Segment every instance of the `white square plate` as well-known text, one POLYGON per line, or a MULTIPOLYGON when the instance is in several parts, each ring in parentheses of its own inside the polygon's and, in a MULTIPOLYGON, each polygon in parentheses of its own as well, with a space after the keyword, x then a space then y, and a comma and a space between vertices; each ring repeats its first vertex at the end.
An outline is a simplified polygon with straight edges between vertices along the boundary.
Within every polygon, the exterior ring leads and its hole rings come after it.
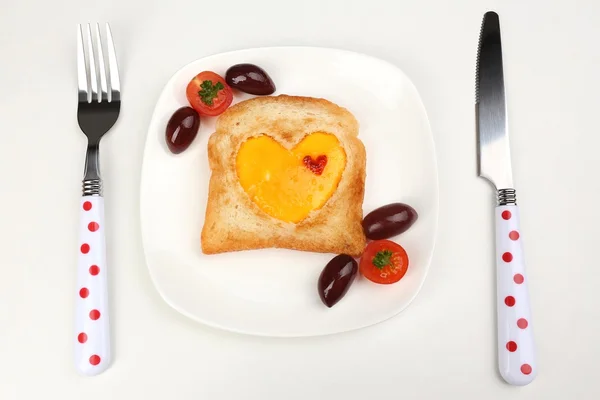
MULTIPOLYGON (((434 145, 426 112, 415 87, 400 69, 384 61, 364 55, 335 49, 298 47, 278 47, 242 50, 206 57, 183 67, 167 83, 157 103, 149 128, 143 161, 141 191, 141 215, 143 242, 149 271, 157 289, 168 304, 189 317, 211 326, 242 333, 269 336, 307 336, 337 333, 368 326, 392 317, 407 307, 419 291, 426 277, 435 241, 438 211, 437 169, 434 145), (267 71, 277 86, 277 94, 299 95, 325 98, 347 109, 355 115, 360 124, 359 138, 365 143, 367 158, 367 176, 363 209, 365 213, 390 202, 404 202, 415 208, 419 215, 417 222, 406 232, 394 239, 407 250, 410 262, 408 272, 401 281, 392 285, 376 285, 359 275, 345 297, 331 309, 322 304, 317 291, 317 280, 322 269, 335 254, 319 254, 280 249, 266 249, 206 256, 200 249, 200 238, 207 198, 210 172, 207 159, 207 140, 214 130, 215 118, 203 118, 196 139, 186 151, 178 155, 170 153, 165 142, 165 127, 172 113, 181 106, 188 105, 185 94, 187 84, 199 71, 210 70, 223 76, 230 65, 247 62, 257 64, 267 71)), ((236 93, 234 103, 253 96, 236 93)))

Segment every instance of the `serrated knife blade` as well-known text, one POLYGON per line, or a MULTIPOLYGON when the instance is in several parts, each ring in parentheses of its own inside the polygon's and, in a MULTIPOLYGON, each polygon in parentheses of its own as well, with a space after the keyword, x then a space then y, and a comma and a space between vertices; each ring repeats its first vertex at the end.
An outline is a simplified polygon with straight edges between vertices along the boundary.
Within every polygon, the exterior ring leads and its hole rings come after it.
POLYGON ((504 83, 500 21, 497 13, 490 11, 484 15, 480 33, 477 57, 476 88, 476 117, 478 149, 478 163, 479 175, 489 181, 497 192, 497 202, 495 214, 496 236, 496 252, 498 353, 499 371, 506 382, 513 385, 526 385, 533 381, 537 374, 537 370, 528 287, 522 243, 523 234, 519 224, 519 208, 516 203, 516 192, 513 186, 504 83))
POLYGON ((480 176, 490 181, 496 189, 512 189, 513 185, 510 150, 508 132, 503 70, 502 50, 499 17, 495 12, 489 12, 485 14, 480 33, 476 79, 476 96, 479 173, 480 176))

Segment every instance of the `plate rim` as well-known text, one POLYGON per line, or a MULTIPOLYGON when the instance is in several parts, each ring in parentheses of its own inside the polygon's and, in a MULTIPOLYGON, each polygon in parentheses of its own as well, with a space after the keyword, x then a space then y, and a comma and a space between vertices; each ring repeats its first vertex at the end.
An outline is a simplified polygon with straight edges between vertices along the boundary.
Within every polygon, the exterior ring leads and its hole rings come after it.
POLYGON ((399 66, 385 59, 361 52, 335 47, 308 45, 279 45, 275 46, 266 46, 248 47, 213 53, 195 59, 176 69, 162 87, 152 109, 151 117, 145 131, 145 136, 140 174, 139 195, 139 213, 143 255, 145 267, 150 276, 153 286, 165 303, 182 315, 196 322, 211 328, 233 333, 258 337, 285 338, 320 337, 335 335, 376 326, 389 320, 404 312, 413 302, 420 293, 428 277, 436 247, 439 233, 440 196, 439 183, 439 169, 436 143, 434 139, 430 118, 420 93, 412 80, 399 66), (222 56, 258 51, 277 50, 290 50, 288 49, 315 51, 313 50, 349 55, 357 56, 384 64, 398 72, 411 87, 417 95, 419 106, 425 116, 424 120, 428 133, 428 137, 433 153, 433 175, 435 198, 433 202, 435 209, 435 216, 432 223, 433 230, 431 248, 424 264, 424 274, 414 293, 404 305, 378 321, 373 323, 358 324, 354 327, 328 331, 323 333, 264 333, 227 326, 199 317, 176 305, 164 292, 149 264, 147 240, 144 228, 144 221, 142 217, 143 203, 142 189, 146 178, 145 167, 147 160, 146 154, 150 139, 149 130, 154 124, 157 108, 165 91, 182 71, 192 64, 222 56))

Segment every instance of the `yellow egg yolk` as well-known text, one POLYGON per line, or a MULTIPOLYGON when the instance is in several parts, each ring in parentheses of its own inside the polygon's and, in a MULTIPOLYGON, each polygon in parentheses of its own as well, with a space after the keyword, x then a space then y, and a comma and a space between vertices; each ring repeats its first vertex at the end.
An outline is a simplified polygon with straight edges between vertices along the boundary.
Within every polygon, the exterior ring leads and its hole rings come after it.
POLYGON ((321 132, 316 132, 306 136, 297 146, 289 151, 271 137, 264 135, 251 138, 242 144, 238 152, 236 160, 237 175, 242 186, 251 199, 261 210, 275 218, 288 222, 297 223, 304 219, 313 210, 321 208, 336 190, 346 165, 346 153, 335 135, 321 132))

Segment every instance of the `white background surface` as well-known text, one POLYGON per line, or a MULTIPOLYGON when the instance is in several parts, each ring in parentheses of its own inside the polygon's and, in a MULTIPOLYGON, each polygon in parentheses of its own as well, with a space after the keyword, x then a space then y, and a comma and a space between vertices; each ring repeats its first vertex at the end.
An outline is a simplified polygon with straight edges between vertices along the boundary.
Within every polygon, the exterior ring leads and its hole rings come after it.
MULTIPOLYGON (((219 6, 202 1, 2 1, 0 18, 0 399, 60 398, 65 399, 366 399, 449 399, 597 399, 600 395, 597 379, 600 324, 597 251, 600 234, 598 131, 600 38, 600 4, 594 1, 336 1, 308 0, 289 4, 283 1, 226 1, 219 6), (398 64, 411 78, 421 93, 430 117, 437 148, 440 171, 440 233, 429 276, 418 298, 398 317, 368 329, 330 337, 293 340, 246 337, 205 328, 170 309, 153 288, 143 259, 139 229, 138 195, 142 151, 149 118, 164 82, 181 66, 204 55, 248 47, 297 44, 325 46, 364 52, 398 64), (515 179, 519 197, 539 359, 539 375, 531 385, 518 388, 505 385, 496 371, 495 304, 492 190, 475 176, 474 71, 477 40, 482 14, 491 7, 501 15, 515 179), (86 21, 111 21, 122 73, 123 91, 122 116, 101 147, 106 201, 114 347, 113 367, 94 379, 79 377, 72 366, 72 331, 79 196, 85 141, 75 119, 75 25, 86 21)), ((372 76, 373 85, 383 84, 383 77, 372 76)))

